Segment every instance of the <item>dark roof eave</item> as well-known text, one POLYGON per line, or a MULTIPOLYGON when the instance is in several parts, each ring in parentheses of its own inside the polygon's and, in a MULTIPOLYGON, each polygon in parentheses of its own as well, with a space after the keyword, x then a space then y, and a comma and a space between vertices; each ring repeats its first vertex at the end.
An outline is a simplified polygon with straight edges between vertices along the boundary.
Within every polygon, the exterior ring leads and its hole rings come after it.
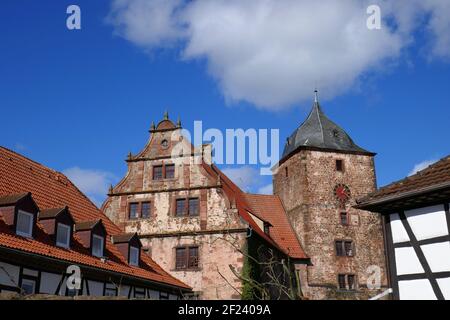
MULTIPOLYGON (((360 209, 368 209, 385 204, 394 202, 410 198, 415 196, 437 191, 444 189, 450 188, 450 181, 445 181, 447 182, 437 184, 430 186, 425 187, 415 190, 408 191, 386 196, 376 199, 364 201, 362 198, 360 203, 357 199, 358 204, 353 207, 360 209)), ((376 195, 376 191, 374 195, 376 195)))
MULTIPOLYGON (((291 157, 296 154, 302 150, 309 150, 313 151, 330 152, 348 154, 350 154, 372 156, 372 157, 377 155, 377 153, 372 152, 363 150, 359 151, 355 150, 347 150, 337 149, 325 148, 309 146, 298 146, 298 147, 289 153, 283 156, 280 160, 278 164, 280 165, 290 158, 291 157)), ((271 168, 274 169, 275 167, 271 168)))

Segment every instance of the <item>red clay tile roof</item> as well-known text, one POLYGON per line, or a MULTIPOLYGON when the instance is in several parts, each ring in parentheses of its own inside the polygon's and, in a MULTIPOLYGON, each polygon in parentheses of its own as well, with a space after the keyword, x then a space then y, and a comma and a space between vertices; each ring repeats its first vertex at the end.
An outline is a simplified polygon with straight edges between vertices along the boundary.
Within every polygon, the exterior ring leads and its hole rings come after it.
POLYGON ((247 201, 253 210, 253 212, 257 212, 261 218, 270 223, 273 227, 270 228, 270 237, 291 257, 297 259, 308 259, 294 231, 279 197, 275 195, 247 194, 244 194, 247 201))
MULTIPOLYGON (((0 197, 7 197, 11 195, 31 192, 33 198, 41 210, 68 206, 71 213, 76 222, 89 221, 101 219, 109 235, 121 234, 120 228, 115 225, 66 177, 62 174, 33 161, 8 149, 0 147, 0 197)), ((106 242, 106 251, 107 261, 103 262, 98 258, 91 256, 81 244, 78 238, 74 234, 74 245, 69 249, 65 249, 54 246, 49 239, 38 222, 38 233, 34 239, 30 239, 15 235, 11 228, 7 226, 0 216, 0 246, 19 250, 43 256, 56 258, 70 262, 115 272, 148 281, 158 282, 162 285, 167 285, 190 289, 187 285, 167 273, 147 255, 141 254, 142 263, 141 267, 130 266, 116 247, 111 242, 108 236, 106 242)))
POLYGON ((234 199, 236 206, 240 215, 259 236, 277 249, 295 259, 308 259, 296 237, 294 230, 290 226, 286 213, 279 199, 276 201, 269 197, 266 201, 272 206, 277 209, 276 215, 280 218, 280 222, 276 222, 273 215, 264 210, 260 210, 259 206, 253 206, 253 198, 246 194, 223 173, 215 164, 209 165, 202 161, 203 166, 212 177, 220 177, 223 189, 230 199, 234 199), (249 212, 264 221, 273 225, 272 232, 274 236, 268 236, 258 225, 249 214, 249 212))
POLYGON ((371 194, 358 200, 358 207, 375 201, 382 201, 391 199, 412 192, 426 191, 434 187, 442 186, 446 185, 450 186, 450 156, 448 156, 413 175, 383 187, 371 194))

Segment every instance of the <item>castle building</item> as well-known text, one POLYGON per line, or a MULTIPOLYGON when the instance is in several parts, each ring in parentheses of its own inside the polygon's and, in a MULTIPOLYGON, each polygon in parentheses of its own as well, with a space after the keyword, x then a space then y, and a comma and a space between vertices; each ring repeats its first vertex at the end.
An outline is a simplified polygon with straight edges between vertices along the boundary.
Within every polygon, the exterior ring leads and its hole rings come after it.
POLYGON ((211 148, 207 144, 196 148, 183 136, 180 122, 173 123, 166 112, 163 119, 156 126, 152 124, 148 144, 137 154, 127 156, 128 170, 126 176, 115 186, 110 189, 108 197, 101 209, 126 233, 137 233, 148 255, 172 275, 192 287, 197 299, 282 298, 297 298, 300 294, 295 269, 309 262, 289 221, 279 197, 271 195, 256 195, 244 193, 211 162, 211 148), (255 291, 255 285, 264 289, 255 291))
POLYGON ((192 292, 190 287, 167 273, 149 257, 142 253, 140 241, 135 234, 125 234, 115 225, 83 194, 63 174, 50 169, 8 149, 0 147, 0 294, 8 294, 12 292, 24 294, 42 294, 66 296, 116 296, 139 299, 179 299, 192 292), (73 272, 79 270, 78 275, 73 272))
POLYGON ((450 300, 450 213, 449 209, 450 199, 450 155, 409 177, 390 184, 358 200, 357 207, 381 214, 383 218, 388 257, 389 272, 394 299, 409 300, 450 300))
POLYGON ((345 131, 325 116, 320 106, 316 92, 316 96, 312 109, 307 118, 293 133, 287 140, 282 156, 273 178, 274 194, 280 198, 303 248, 311 260, 311 266, 303 265, 299 272, 303 293, 311 299, 366 299, 387 288, 387 280, 382 223, 380 217, 364 210, 354 208, 355 200, 376 190, 376 181, 374 165, 374 154, 357 146, 345 131), (380 290, 368 290, 367 280, 371 283, 380 283, 380 290))

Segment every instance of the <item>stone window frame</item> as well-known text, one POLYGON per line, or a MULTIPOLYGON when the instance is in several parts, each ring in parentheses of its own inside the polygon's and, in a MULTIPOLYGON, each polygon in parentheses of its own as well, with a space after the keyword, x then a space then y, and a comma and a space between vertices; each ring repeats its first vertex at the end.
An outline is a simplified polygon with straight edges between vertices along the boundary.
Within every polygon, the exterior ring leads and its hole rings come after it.
POLYGON ((175 246, 173 249, 173 258, 174 256, 173 265, 173 271, 197 271, 201 270, 200 264, 201 256, 200 252, 202 247, 198 244, 193 243, 195 244, 188 244, 175 246), (183 249, 187 251, 185 252, 186 258, 186 267, 184 268, 178 268, 177 263, 177 250, 180 250, 178 249, 183 249), (194 248, 198 249, 197 250, 197 263, 196 261, 197 266, 193 267, 189 267, 190 254, 190 250, 194 248))
POLYGON ((201 207, 201 199, 200 195, 196 196, 189 195, 185 196, 176 196, 173 202, 173 216, 176 218, 196 218, 200 217, 201 207), (189 201, 192 199, 197 199, 198 203, 198 212, 195 214, 191 214, 190 211, 190 206, 189 201), (180 199, 185 201, 184 206, 184 214, 182 215, 177 215, 177 203, 180 199))
POLYGON ((341 292, 353 292, 358 290, 358 278, 356 274, 354 273, 338 273, 336 277, 337 281, 337 290, 341 292), (339 279, 341 275, 345 277, 345 288, 341 288, 339 279), (351 290, 349 287, 349 276, 353 276, 353 287, 351 290))
POLYGON ((345 163, 344 159, 340 158, 336 159, 335 160, 335 171, 337 172, 344 173, 345 171, 345 163), (340 163, 340 165, 337 164, 340 163))
POLYGON ((175 163, 171 163, 162 162, 158 163, 152 164, 151 169, 151 180, 154 181, 167 181, 176 180, 177 175, 176 172, 176 167, 175 163), (155 167, 161 167, 162 169, 162 178, 160 179, 155 179, 154 177, 154 173, 155 167), (168 166, 173 166, 173 177, 169 178, 166 177, 166 167, 168 166))
POLYGON ((135 199, 128 201, 127 208, 127 216, 129 221, 132 221, 150 219, 154 217, 155 215, 155 211, 154 200, 155 199, 152 198, 148 199, 135 199), (150 205, 150 215, 147 217, 142 217, 142 212, 143 204, 145 203, 149 203, 150 205), (135 218, 131 218, 130 213, 131 204, 137 204, 137 215, 135 218))
POLYGON ((355 242, 351 239, 335 239, 334 242, 334 246, 335 256, 340 257, 347 258, 351 258, 356 256, 356 247, 355 242), (337 244, 338 242, 342 242, 342 247, 344 254, 345 255, 338 255, 337 244), (351 255, 347 255, 347 251, 345 247, 345 243, 347 243, 350 242, 351 244, 351 255))
POLYGON ((339 224, 342 226, 346 227, 350 226, 350 213, 348 211, 344 210, 339 210, 338 213, 339 224), (345 214, 346 216, 346 224, 342 223, 342 215, 345 214))

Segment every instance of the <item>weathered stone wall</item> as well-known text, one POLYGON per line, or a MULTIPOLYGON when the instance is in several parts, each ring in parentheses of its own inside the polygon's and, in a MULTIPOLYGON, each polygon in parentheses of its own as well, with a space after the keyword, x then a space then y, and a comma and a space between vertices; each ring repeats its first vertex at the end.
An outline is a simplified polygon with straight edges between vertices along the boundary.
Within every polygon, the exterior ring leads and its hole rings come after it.
POLYGON ((231 272, 230 265, 234 267, 238 272, 241 272, 244 260, 244 256, 235 248, 244 248, 246 241, 246 233, 236 233, 225 235, 220 234, 204 235, 194 235, 175 237, 168 237, 143 239, 143 244, 151 247, 151 254, 153 259, 164 269, 177 278, 193 287, 194 292, 200 293, 200 299, 239 299, 240 296, 233 287, 240 291, 241 289, 241 281, 231 272), (174 248, 187 245, 194 245, 199 247, 199 268, 195 270, 180 271, 175 269, 175 255, 174 248))
POLYGON ((280 196, 288 213, 289 217, 305 251, 311 258, 313 266, 306 268, 306 274, 302 276, 304 288, 304 294, 311 299, 365 299, 369 296, 376 295, 379 291, 368 292, 365 286, 369 274, 366 269, 371 265, 379 266, 382 271, 382 286, 387 287, 386 269, 381 218, 377 215, 366 211, 354 209, 355 199, 375 190, 376 184, 373 157, 366 155, 358 155, 306 150, 302 150, 283 163, 274 177, 274 193, 280 196), (341 292, 337 290, 338 274, 356 274, 359 289, 355 292, 341 292), (355 246, 355 252, 353 257, 337 257, 335 250, 335 240, 352 240, 355 246), (346 204, 345 209, 341 208, 334 194, 334 187, 338 184, 346 184, 351 190, 351 200, 346 204), (343 210, 349 214, 350 223, 347 227, 340 224, 340 214, 343 210), (339 173, 336 169, 336 158, 344 161, 344 171, 339 173))

